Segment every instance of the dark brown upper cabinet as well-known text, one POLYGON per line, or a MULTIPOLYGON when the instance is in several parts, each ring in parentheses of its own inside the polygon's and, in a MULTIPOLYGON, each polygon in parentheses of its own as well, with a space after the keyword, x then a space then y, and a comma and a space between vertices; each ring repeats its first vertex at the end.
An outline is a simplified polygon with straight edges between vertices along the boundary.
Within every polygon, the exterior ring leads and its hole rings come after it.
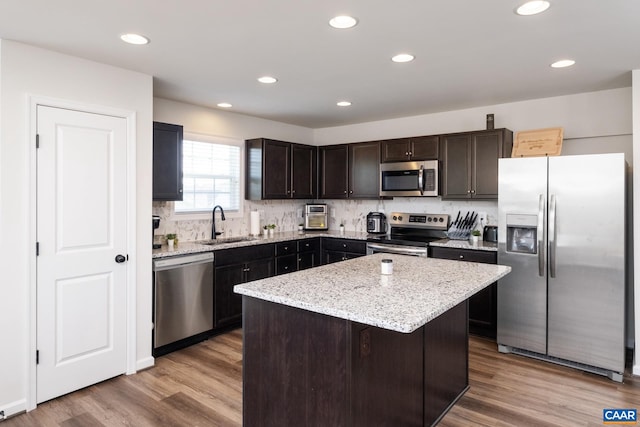
POLYGON ((439 135, 425 136, 385 140, 381 141, 381 163, 408 161, 437 160, 439 155, 439 135))
POLYGON ((324 146, 319 148, 320 164, 320 191, 319 198, 324 199, 369 198, 379 198, 380 148, 378 141, 361 143, 324 146))
POLYGON ((179 201, 183 200, 183 162, 182 157, 183 127, 179 125, 167 124, 168 123, 153 122, 153 200, 158 201, 179 201))
POLYGON ((440 158, 442 162, 441 179, 442 183, 442 199, 498 199, 498 158, 510 157, 512 148, 513 132, 507 129, 491 130, 460 133, 441 136, 440 158))
POLYGON ((245 199, 250 200, 277 199, 312 199, 316 197, 317 191, 317 148, 312 146, 262 138, 246 140, 245 195, 245 199))

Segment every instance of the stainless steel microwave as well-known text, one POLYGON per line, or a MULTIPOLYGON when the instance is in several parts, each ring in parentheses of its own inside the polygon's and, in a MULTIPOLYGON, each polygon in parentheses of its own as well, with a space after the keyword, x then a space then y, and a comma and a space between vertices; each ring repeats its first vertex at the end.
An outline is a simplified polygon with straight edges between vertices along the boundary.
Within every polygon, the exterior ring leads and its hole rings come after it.
POLYGON ((380 164, 381 175, 380 184, 380 196, 438 196, 438 160, 424 161, 385 163, 380 164))

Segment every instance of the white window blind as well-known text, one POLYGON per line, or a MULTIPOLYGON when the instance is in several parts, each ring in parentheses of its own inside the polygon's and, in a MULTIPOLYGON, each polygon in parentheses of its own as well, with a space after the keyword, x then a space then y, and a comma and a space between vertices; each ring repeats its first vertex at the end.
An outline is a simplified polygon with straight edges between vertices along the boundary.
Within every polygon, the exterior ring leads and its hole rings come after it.
POLYGON ((237 211, 240 207, 240 147, 235 145, 189 140, 184 139, 183 144, 183 201, 175 203, 175 212, 194 212, 211 211, 214 206, 221 205, 225 211, 237 211))

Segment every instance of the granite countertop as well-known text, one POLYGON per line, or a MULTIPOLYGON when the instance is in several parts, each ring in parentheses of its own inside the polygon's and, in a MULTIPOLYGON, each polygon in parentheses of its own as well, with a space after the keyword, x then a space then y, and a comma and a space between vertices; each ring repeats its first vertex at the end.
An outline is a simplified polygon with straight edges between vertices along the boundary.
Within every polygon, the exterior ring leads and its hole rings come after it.
POLYGON ((255 245, 273 243, 317 237, 326 237, 350 239, 362 240, 366 240, 369 234, 361 232, 347 232, 341 233, 337 231, 305 231, 303 235, 296 231, 275 233, 273 237, 267 237, 235 236, 227 238, 219 238, 213 246, 205 244, 215 240, 208 240, 197 242, 180 242, 171 249, 166 245, 152 251, 152 258, 154 259, 204 252, 255 245), (235 242, 225 243, 225 240, 233 240, 238 238, 249 239, 235 242))
POLYGON ((461 249, 478 250, 489 251, 497 251, 497 243, 489 242, 485 242, 480 240, 477 245, 474 245, 469 242, 469 240, 461 240, 444 239, 428 243, 431 246, 435 246, 452 248, 461 249))
POLYGON ((511 267, 505 266, 390 254, 375 254, 349 260, 242 284, 234 287, 236 293, 260 299, 404 333, 410 333, 486 287, 511 271, 511 267), (384 257, 393 260, 393 275, 381 275, 381 261, 384 257))

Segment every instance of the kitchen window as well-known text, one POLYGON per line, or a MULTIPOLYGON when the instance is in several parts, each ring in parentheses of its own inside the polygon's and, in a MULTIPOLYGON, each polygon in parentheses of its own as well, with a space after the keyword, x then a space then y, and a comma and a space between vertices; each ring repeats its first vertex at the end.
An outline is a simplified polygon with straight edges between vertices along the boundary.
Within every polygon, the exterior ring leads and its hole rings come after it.
POLYGON ((186 134, 183 143, 183 201, 175 202, 175 214, 211 212, 214 206, 221 205, 226 212, 241 212, 241 160, 242 141, 231 140, 223 138, 186 134))

